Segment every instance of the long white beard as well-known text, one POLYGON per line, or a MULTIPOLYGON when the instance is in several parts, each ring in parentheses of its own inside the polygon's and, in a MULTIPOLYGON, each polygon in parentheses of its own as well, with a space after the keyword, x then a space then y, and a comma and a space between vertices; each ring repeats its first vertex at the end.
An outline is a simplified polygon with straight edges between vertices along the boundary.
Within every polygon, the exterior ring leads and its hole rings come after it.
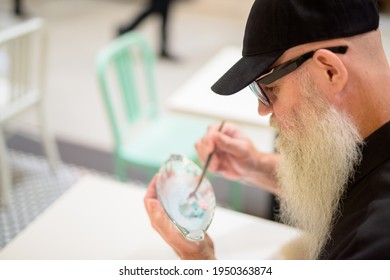
POLYGON ((290 116, 283 120, 284 124, 277 124, 275 119, 271 118, 271 123, 279 129, 279 136, 276 143, 276 147, 281 155, 281 159, 277 174, 282 190, 280 200, 280 217, 283 222, 303 230, 306 234, 300 245, 304 258, 313 259, 317 258, 329 237, 332 224, 337 216, 340 201, 349 180, 354 173, 354 169, 361 159, 360 145, 362 141, 357 129, 348 116, 331 107, 321 100, 321 96, 316 87, 307 76, 303 76, 301 83, 302 95, 305 101, 299 108, 295 108, 290 116))

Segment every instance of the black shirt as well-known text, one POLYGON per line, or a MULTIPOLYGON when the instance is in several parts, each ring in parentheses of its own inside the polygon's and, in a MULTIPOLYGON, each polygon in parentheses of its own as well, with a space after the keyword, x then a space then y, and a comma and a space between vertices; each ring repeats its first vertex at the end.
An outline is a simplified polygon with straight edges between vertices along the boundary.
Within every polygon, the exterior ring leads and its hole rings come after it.
POLYGON ((362 152, 363 158, 361 163, 357 169, 354 179, 349 185, 346 193, 341 203, 341 212, 332 230, 330 240, 326 245, 320 259, 386 259, 390 260, 390 121, 368 137, 365 141, 362 152))

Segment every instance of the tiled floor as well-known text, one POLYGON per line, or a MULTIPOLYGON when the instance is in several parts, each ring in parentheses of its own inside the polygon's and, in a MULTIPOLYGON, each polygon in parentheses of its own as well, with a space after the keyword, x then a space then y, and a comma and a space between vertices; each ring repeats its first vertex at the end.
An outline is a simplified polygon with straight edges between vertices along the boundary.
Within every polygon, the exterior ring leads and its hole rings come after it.
POLYGON ((10 150, 10 156, 11 166, 13 173, 13 184, 10 203, 6 206, 0 207, 0 249, 4 246, 31 222, 80 178, 84 174, 90 171, 73 166, 62 164, 53 173, 45 158, 10 150))

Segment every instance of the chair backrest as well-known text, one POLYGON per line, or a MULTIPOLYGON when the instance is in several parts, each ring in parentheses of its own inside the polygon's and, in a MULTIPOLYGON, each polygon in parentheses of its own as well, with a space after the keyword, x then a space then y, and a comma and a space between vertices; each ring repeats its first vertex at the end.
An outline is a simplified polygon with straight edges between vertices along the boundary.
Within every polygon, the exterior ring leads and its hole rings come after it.
POLYGON ((155 56, 148 43, 141 35, 134 32, 130 32, 117 38, 111 42, 98 53, 97 62, 98 79, 100 88, 108 115, 116 146, 120 145, 126 133, 142 121, 157 117, 158 113, 158 104, 156 92, 154 74, 155 56))
POLYGON ((34 105, 41 100, 43 93, 44 71, 45 73, 46 41, 44 31, 44 20, 39 18, 34 18, 8 27, 0 31, 0 121, 4 122, 8 120, 34 105))

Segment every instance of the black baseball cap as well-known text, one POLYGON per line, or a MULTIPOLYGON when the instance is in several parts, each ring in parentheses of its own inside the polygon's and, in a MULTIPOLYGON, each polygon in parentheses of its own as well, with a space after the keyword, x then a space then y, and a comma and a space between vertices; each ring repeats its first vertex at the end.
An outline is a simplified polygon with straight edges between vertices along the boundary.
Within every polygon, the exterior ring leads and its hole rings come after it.
POLYGON ((379 24, 379 17, 376 0, 256 0, 252 7, 247 21, 243 43, 242 58, 225 73, 211 88, 215 92, 222 95, 230 95, 239 91, 247 86, 264 72, 288 49, 302 44, 319 41, 352 36, 368 32, 377 29, 379 24))

